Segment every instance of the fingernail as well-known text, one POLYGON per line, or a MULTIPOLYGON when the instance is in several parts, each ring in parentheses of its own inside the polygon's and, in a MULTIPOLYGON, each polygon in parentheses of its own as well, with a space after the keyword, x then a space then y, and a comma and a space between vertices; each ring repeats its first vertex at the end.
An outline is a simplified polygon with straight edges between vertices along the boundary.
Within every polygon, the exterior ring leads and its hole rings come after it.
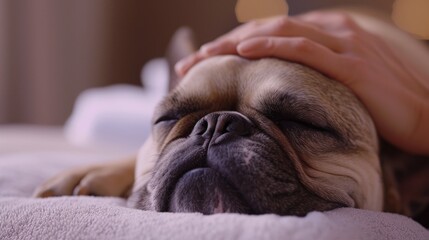
POLYGON ((188 65, 190 64, 190 58, 186 57, 188 58, 185 58, 181 60, 176 63, 175 68, 179 69, 183 69, 184 68, 188 65))
POLYGON ((178 75, 182 76, 186 70, 189 66, 190 62, 190 59, 188 58, 184 58, 186 59, 183 59, 176 63, 174 67, 175 70, 178 75))
POLYGON ((177 62, 174 67, 176 72, 181 71, 179 70, 183 69, 185 62, 184 64, 184 60, 181 60, 177 62))

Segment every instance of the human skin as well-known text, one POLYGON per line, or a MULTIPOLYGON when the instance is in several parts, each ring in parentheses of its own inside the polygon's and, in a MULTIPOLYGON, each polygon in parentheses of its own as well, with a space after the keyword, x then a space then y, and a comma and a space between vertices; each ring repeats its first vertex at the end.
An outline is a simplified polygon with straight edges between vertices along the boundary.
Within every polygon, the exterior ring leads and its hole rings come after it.
POLYGON ((176 64, 176 72, 182 77, 192 66, 204 59, 215 55, 234 54, 253 59, 268 57, 274 57, 297 62, 311 67, 346 85, 356 94, 367 108, 373 119, 380 135, 386 140, 397 147, 405 151, 416 154, 429 156, 429 71, 420 71, 416 65, 409 61, 405 61, 398 52, 386 43, 382 36, 370 32, 361 27, 348 14, 335 12, 318 11, 292 17, 282 16, 249 22, 238 27, 211 42, 204 45, 195 53, 182 60, 176 64))

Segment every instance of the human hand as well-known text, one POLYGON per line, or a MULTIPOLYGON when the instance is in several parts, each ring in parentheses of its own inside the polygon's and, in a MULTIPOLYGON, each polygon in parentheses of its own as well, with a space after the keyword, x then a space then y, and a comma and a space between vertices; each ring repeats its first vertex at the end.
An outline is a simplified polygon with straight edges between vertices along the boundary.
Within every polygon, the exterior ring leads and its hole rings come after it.
POLYGON ((275 57, 301 63, 311 67, 343 83, 357 95, 367 108, 373 119, 380 135, 386 140, 403 150, 418 154, 429 155, 429 76, 418 70, 413 64, 403 60, 396 50, 388 46, 381 36, 368 32, 361 27, 349 16, 343 13, 333 12, 315 12, 293 17, 284 16, 255 21, 244 24, 213 41, 202 46, 199 51, 179 62, 176 66, 177 73, 182 76, 194 65, 200 61, 211 56, 225 54, 236 54, 248 58, 275 57))

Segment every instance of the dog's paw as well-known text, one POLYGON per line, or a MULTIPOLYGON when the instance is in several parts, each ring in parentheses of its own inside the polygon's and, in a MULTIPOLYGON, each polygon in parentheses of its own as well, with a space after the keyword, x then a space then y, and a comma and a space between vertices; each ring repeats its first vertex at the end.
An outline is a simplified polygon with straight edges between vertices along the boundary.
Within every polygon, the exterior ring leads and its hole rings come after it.
POLYGON ((40 186, 34 191, 33 196, 42 198, 47 197, 70 195, 84 195, 107 196, 118 196, 123 197, 126 195, 133 182, 134 177, 132 173, 134 172, 117 165, 99 165, 95 166, 91 166, 69 170, 61 173, 48 180, 40 186))

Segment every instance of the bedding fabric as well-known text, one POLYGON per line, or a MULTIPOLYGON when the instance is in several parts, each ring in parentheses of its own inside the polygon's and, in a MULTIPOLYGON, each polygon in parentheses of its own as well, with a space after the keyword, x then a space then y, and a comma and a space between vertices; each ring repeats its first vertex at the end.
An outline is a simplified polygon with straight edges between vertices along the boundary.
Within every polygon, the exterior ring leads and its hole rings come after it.
POLYGON ((256 216, 233 214, 219 214, 206 216, 196 213, 190 214, 159 213, 127 208, 124 199, 103 197, 61 197, 42 199, 34 199, 30 197, 36 186, 59 171, 74 166, 104 161, 118 157, 105 153, 77 150, 57 152, 36 151, 19 153, 0 153, 0 239, 409 239, 429 239, 429 232, 419 224, 404 216, 346 208, 325 212, 311 212, 306 217, 278 216, 273 214, 256 216))

